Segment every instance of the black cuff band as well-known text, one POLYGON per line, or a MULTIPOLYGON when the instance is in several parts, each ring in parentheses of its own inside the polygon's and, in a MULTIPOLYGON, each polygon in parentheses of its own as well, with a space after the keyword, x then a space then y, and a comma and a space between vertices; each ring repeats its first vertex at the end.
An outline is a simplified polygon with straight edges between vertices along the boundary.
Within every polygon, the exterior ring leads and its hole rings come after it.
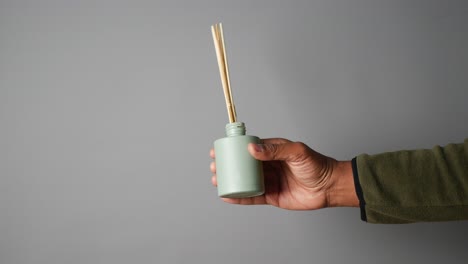
POLYGON ((362 190, 361 185, 359 181, 358 172, 357 168, 356 157, 352 159, 352 168, 354 181, 355 189, 357 195, 360 203, 361 219, 362 220, 367 222, 367 218, 365 208, 365 201, 364 199, 362 190))

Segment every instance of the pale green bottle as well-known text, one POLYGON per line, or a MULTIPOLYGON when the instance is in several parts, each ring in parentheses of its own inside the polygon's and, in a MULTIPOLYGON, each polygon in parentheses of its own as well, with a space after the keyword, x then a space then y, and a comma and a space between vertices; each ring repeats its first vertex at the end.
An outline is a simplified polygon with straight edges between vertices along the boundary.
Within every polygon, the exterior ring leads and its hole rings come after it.
POLYGON ((255 136, 245 135, 246 131, 244 123, 240 122, 235 122, 226 124, 226 137, 219 139, 214 142, 214 146, 215 152, 218 196, 228 198, 241 198, 252 197, 261 195, 265 192, 262 162, 253 158, 248 151, 247 147, 249 143, 260 143, 260 139, 255 136))

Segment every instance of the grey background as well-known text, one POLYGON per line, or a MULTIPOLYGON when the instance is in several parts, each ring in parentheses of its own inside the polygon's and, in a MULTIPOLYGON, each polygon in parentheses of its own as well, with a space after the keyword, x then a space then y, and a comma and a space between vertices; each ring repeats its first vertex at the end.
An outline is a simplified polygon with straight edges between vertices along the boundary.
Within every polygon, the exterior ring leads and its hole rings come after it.
POLYGON ((468 5, 466 1, 397 1, 324 0, 316 1, 94 1, 0 1, 0 263, 391 263, 461 263, 468 258, 468 222, 426 223, 407 225, 374 225, 361 222, 357 208, 337 208, 303 212, 287 211, 267 206, 234 206, 220 202, 210 181, 208 152, 214 140, 223 136, 227 118, 209 25, 219 21, 224 23, 233 90, 239 118, 245 122, 250 133, 262 137, 282 137, 305 142, 316 150, 339 159, 349 159, 360 153, 376 153, 401 149, 425 148, 461 141, 468 135, 468 49, 468 5))

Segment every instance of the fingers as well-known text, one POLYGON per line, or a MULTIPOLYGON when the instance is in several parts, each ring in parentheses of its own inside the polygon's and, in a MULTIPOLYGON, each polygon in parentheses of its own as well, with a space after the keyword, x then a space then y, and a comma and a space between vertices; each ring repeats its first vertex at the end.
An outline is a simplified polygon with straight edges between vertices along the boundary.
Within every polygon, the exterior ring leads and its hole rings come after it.
POLYGON ((213 160, 210 164, 210 170, 213 174, 213 175, 211 179, 212 184, 215 186, 217 186, 216 171, 216 164, 213 160))
POLYGON ((214 187, 215 186, 216 188, 217 184, 217 179, 216 175, 213 175, 211 179, 211 181, 214 187))
POLYGON ((278 160, 283 161, 297 161, 302 158, 306 155, 309 149, 304 143, 297 142, 283 141, 275 139, 276 140, 264 140, 262 144, 254 144, 250 143, 248 146, 248 150, 253 157, 259 160, 266 161, 278 160), (283 143, 269 143, 271 142, 285 142, 283 143))
MULTIPOLYGON (((213 174, 212 178, 211 176, 211 181, 212 185, 216 187, 217 186, 216 169, 216 165, 214 161, 213 160, 210 164, 210 170, 213 174)), ((215 152, 213 148, 211 148, 209 154, 212 159, 216 158, 215 157, 215 152)))
POLYGON ((215 152, 213 148, 211 149, 210 150, 210 154, 209 154, 212 159, 216 158, 215 157, 215 152))
POLYGON ((213 160, 210 164, 210 170, 212 173, 216 173, 216 165, 214 161, 213 160))

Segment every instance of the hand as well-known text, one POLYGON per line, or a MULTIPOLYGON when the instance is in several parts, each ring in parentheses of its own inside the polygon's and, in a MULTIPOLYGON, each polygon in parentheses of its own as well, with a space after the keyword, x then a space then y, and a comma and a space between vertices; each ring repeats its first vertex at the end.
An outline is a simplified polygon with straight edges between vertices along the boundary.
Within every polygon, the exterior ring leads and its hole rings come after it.
MULTIPOLYGON (((316 152, 303 143, 278 138, 276 139, 264 139, 261 144, 248 144, 248 150, 253 157, 263 162, 265 181, 265 195, 248 198, 222 198, 226 202, 236 204, 268 204, 285 209, 296 210, 308 210, 334 206, 358 206, 359 202, 354 190, 351 165, 349 161, 340 162, 316 152)), ((216 175, 216 165, 214 160, 209 167, 214 174, 212 178, 213 185, 217 186, 216 175)), ((214 149, 210 150, 210 156, 215 160, 214 149)))

